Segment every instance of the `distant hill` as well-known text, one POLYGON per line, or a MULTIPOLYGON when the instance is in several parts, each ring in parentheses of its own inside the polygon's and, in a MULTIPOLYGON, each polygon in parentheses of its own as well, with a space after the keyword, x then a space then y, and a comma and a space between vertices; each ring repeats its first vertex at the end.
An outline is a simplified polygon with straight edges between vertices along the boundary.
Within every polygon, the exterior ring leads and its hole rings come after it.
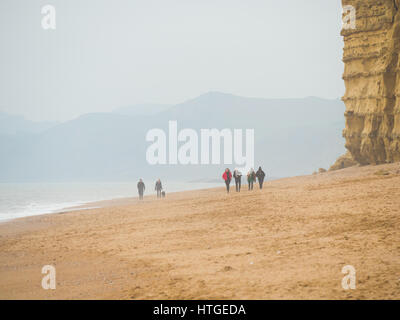
POLYGON ((307 174, 321 167, 327 168, 345 151, 342 130, 344 126, 344 103, 339 100, 329 100, 312 97, 301 99, 270 99, 248 98, 215 92, 211 92, 180 104, 159 109, 155 108, 150 112, 126 114, 122 112, 86 114, 76 119, 55 125, 39 124, 37 130, 32 130, 29 134, 9 136, 8 132, 20 131, 18 125, 7 129, 8 134, 0 133, 0 146, 3 154, 0 160, 0 181, 57 181, 76 180, 91 181, 98 180, 109 181, 134 180, 139 177, 160 178, 167 180, 193 181, 219 179, 225 165, 211 166, 199 165, 193 166, 149 165, 145 159, 146 149, 151 144, 145 141, 146 132, 153 128, 162 128, 168 133, 168 120, 178 120, 178 130, 185 128, 201 129, 246 128, 255 129, 255 146, 256 166, 262 165, 269 176, 280 177, 307 174))
POLYGON ((27 120, 23 117, 18 115, 11 115, 0 111, 0 135, 10 135, 21 134, 38 133, 46 130, 57 125, 57 122, 36 122, 27 120))
POLYGON ((120 107, 114 110, 113 113, 122 115, 135 116, 139 116, 154 115, 171 107, 173 106, 171 105, 157 104, 136 104, 138 105, 120 107))

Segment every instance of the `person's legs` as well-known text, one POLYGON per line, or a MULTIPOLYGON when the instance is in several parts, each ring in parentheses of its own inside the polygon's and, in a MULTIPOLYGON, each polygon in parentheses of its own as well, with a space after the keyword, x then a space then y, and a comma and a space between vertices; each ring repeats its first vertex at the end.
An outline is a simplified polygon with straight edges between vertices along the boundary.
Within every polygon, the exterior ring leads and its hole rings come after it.
POLYGON ((229 193, 229 181, 227 180, 225 181, 226 185, 227 193, 229 193))
POLYGON ((240 178, 238 183, 239 187, 239 193, 241 189, 241 180, 240 178))
POLYGON ((261 190, 263 187, 263 179, 259 179, 259 184, 261 190))

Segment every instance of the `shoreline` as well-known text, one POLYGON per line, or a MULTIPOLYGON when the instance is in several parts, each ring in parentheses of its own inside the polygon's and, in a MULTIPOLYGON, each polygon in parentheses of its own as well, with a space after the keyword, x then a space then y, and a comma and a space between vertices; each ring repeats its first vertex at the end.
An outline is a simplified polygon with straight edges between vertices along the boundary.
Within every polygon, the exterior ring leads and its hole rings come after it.
MULTIPOLYGON (((20 217, 6 219, 0 220, 0 224, 26 218, 45 215, 60 214, 65 214, 70 212, 87 210, 94 209, 99 209, 116 205, 127 204, 131 204, 140 198, 137 196, 128 197, 124 196, 120 196, 122 197, 117 197, 103 200, 82 202, 82 204, 64 207, 60 209, 51 210, 51 212, 47 212, 37 213, 20 217)), ((214 189, 219 189, 223 188, 225 191, 225 187, 223 182, 221 182, 221 187, 217 187, 213 186, 208 188, 196 188, 188 190, 177 191, 173 191, 167 194, 167 197, 172 194, 188 192, 197 191, 209 190, 214 189)), ((266 179, 264 183, 299 177, 309 176, 307 175, 300 175, 298 176, 266 179)), ((146 199, 156 199, 156 193, 143 196, 146 199)), ((242 183, 242 187, 247 186, 247 181, 244 183, 242 183)), ((234 189, 234 181, 232 179, 231 185, 234 189)), ((211 182, 212 184, 216 184, 218 182, 211 182)), ((195 183, 205 183, 200 181, 195 183)), ((245 180, 244 176, 241 180, 245 180)))
MULTIPOLYGON (((5 220, 0 220, 0 225, 23 220, 34 220, 35 217, 40 218, 40 217, 72 213, 77 212, 84 212, 88 210, 92 210, 116 207, 123 206, 136 205, 140 203, 152 201, 158 201, 155 194, 144 195, 144 201, 139 201, 139 196, 129 197, 118 197, 109 199, 94 201, 89 201, 79 205, 66 207, 46 213, 41 213, 20 217, 12 218, 5 220)), ((361 171, 366 170, 370 171, 375 169, 378 171, 381 167, 394 166, 398 165, 399 170, 398 171, 400 175, 400 161, 399 163, 362 166, 356 166, 334 171, 325 171, 322 175, 340 173, 359 168, 361 171)), ((160 199, 160 201, 164 201, 168 199, 168 196, 178 194, 191 193, 195 191, 202 191, 221 190, 225 191, 225 185, 221 181, 221 187, 215 187, 196 189, 179 191, 169 192, 166 199, 160 199)), ((315 173, 317 174, 302 175, 290 177, 274 178, 270 180, 269 179, 265 180, 264 184, 271 182, 284 182, 299 178, 303 178, 321 176, 321 173, 315 173)), ((231 182, 231 193, 235 193, 234 186, 234 182, 231 182)), ((242 185, 242 190, 248 187, 247 180, 242 185)), ((258 183, 254 184, 254 189, 258 189, 258 183)))
POLYGON ((239 299, 399 299, 400 249, 400 163, 376 166, 356 167, 313 175, 288 178, 267 182, 261 191, 257 186, 250 192, 244 187, 240 193, 232 191, 228 196, 224 187, 171 193, 164 199, 158 200, 149 195, 143 202, 133 199, 107 202, 109 206, 20 218, 0 224, 0 299, 239 299), (357 271, 357 290, 344 291, 341 286, 342 268, 346 265, 353 265, 357 271), (53 265, 57 271, 57 290, 43 290, 41 286, 43 265, 53 265))
MULTIPOLYGON (((109 198, 103 200, 87 201, 76 201, 80 204, 62 207, 59 209, 53 209, 48 212, 39 212, 23 216, 13 217, 5 219, 0 219, 0 224, 3 223, 13 221, 17 219, 22 219, 30 217, 46 215, 53 214, 62 214, 74 211, 86 210, 91 209, 99 209, 103 207, 109 207, 114 204, 127 203, 131 203, 131 200, 137 200, 140 198, 136 195, 131 197, 124 196, 120 196, 109 198)), ((207 188, 195 188, 188 190, 173 191, 167 194, 171 194, 183 192, 187 192, 199 190, 206 190, 220 187, 211 186, 207 188)), ((152 192, 144 197, 146 198, 152 197, 156 194, 152 192)), ((204 182, 199 182, 200 185, 204 182)), ((216 184, 214 181, 212 184, 216 184)), ((176 183, 175 181, 171 183, 176 183)))

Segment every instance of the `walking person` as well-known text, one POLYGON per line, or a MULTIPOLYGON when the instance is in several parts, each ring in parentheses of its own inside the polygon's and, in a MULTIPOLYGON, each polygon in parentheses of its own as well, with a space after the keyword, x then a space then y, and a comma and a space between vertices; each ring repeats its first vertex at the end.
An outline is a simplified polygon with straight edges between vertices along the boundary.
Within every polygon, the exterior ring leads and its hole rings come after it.
POLYGON ((161 198, 162 184, 159 178, 156 182, 155 187, 156 192, 157 190, 157 198, 161 198))
POLYGON ((256 179, 256 175, 253 169, 251 168, 247 175, 248 186, 248 190, 253 190, 253 185, 256 179))
POLYGON ((232 180, 232 174, 229 169, 230 168, 226 168, 226 169, 222 177, 224 180, 226 185, 227 193, 229 193, 231 178, 232 180))
POLYGON ((139 199, 142 200, 143 200, 144 191, 145 189, 145 185, 141 178, 137 185, 139 195, 139 199))
POLYGON ((265 176, 265 172, 262 170, 261 166, 260 166, 256 174, 256 176, 259 182, 259 186, 261 190, 262 189, 265 176))
POLYGON ((233 176, 235 180, 236 192, 240 192, 241 188, 241 182, 242 174, 239 170, 235 169, 234 172, 233 176))

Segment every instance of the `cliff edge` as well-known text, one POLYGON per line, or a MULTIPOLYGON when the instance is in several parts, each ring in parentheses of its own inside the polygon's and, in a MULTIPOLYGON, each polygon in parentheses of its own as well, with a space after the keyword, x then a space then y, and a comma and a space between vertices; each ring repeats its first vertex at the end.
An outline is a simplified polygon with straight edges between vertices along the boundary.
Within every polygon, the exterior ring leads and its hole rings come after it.
POLYGON ((363 165, 400 161, 400 63, 399 59, 400 49, 400 0, 342 0, 343 6, 350 5, 356 9, 356 29, 343 29, 341 33, 344 38, 344 48, 343 59, 345 66, 343 78, 345 82, 346 90, 343 100, 346 106, 345 118, 346 124, 343 134, 346 140, 346 147, 357 162, 363 165))

